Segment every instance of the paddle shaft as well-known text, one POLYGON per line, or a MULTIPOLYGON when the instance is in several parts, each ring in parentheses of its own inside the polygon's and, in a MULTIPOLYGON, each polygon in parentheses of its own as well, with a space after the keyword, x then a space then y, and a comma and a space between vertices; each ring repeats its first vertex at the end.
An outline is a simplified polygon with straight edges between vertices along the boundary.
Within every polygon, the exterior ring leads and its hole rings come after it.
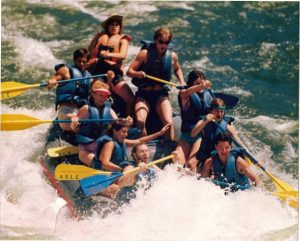
POLYGON ((168 81, 155 77, 148 75, 146 75, 146 78, 156 81, 161 83, 168 84, 174 87, 175 87, 179 86, 174 83, 172 83, 168 81))
MULTIPOLYGON (((1 122, 2 124, 11 123, 21 124, 26 123, 32 123, 34 125, 49 123, 70 123, 73 121, 69 119, 70 120, 21 120, 3 121, 1 122)), ((108 121, 112 121, 115 119, 79 119, 78 122, 99 122, 108 121)))
MULTIPOLYGON (((26 90, 39 87, 43 87, 48 86, 48 83, 46 81, 45 83, 35 84, 19 87, 9 88, 7 89, 3 89, 2 88, 1 93, 5 93, 14 91, 15 92, 19 91, 26 90)), ((96 75, 84 77, 74 78, 73 79, 57 81, 58 84, 61 84, 69 82, 80 81, 85 79, 92 78, 102 77, 106 76, 106 74, 102 74, 100 75, 96 75)))
MULTIPOLYGON (((153 166, 154 165, 165 161, 172 158, 173 156, 174 158, 174 155, 171 155, 167 156, 152 162, 146 164, 147 167, 153 166)), ((123 175, 127 175, 138 171, 142 168, 141 167, 138 167, 134 168, 124 172, 123 175)))
MULTIPOLYGON (((217 94, 225 103, 226 104, 226 108, 230 109, 235 107, 239 100, 239 98, 234 96, 223 93, 216 93, 216 95, 214 94, 211 89, 208 89, 210 93, 213 98, 217 98, 216 97, 217 94)), ((185 86, 179 85, 174 84, 176 83, 172 83, 168 81, 155 77, 149 75, 145 75, 147 76, 145 77, 155 81, 166 84, 170 85, 174 87, 175 87, 180 90, 185 89, 185 86)))
MULTIPOLYGON (((51 123, 70 123, 73 121, 71 120, 42 120, 29 116, 21 114, 1 114, 0 120, 1 119, 0 125, 1 127, 1 131, 9 131, 22 130, 27 129, 40 124, 51 123)), ((77 121, 82 122, 100 122, 113 121, 113 119, 80 119, 77 121)))

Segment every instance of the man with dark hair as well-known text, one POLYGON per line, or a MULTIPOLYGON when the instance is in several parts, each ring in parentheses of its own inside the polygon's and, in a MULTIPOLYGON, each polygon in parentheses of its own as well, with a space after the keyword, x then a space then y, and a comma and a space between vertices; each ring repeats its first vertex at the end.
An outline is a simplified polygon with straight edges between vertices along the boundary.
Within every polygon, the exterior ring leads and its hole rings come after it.
MULTIPOLYGON (((74 65, 63 64, 59 64, 54 67, 56 72, 54 76, 48 79, 48 90, 52 89, 55 86, 57 86, 56 93, 56 101, 55 105, 58 112, 58 119, 70 119, 73 117, 77 116, 79 108, 86 104, 88 99, 91 80, 89 77, 90 73, 84 69, 86 68, 88 50, 84 48, 79 48, 74 51, 73 56, 74 65), (57 81, 78 78, 82 77, 88 77, 83 80, 66 82, 66 83, 58 85, 57 81)), ((72 131, 70 123, 59 123, 61 128, 66 131, 72 131)))
POLYGON ((249 165, 242 157, 243 151, 239 149, 232 149, 232 140, 230 134, 226 132, 222 132, 217 135, 215 140, 216 142, 215 146, 216 150, 212 152, 211 157, 206 160, 201 171, 201 176, 205 178, 214 175, 214 183, 224 188, 230 188, 231 191, 244 190, 250 188, 250 184, 248 178, 256 185, 259 184, 260 181, 256 175, 250 170, 249 165))

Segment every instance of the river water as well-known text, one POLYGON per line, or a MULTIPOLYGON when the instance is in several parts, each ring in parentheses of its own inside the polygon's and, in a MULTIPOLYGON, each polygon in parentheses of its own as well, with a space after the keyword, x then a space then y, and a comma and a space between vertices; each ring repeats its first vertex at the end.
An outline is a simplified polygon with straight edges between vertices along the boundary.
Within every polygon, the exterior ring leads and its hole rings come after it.
MULTIPOLYGON (((1 81, 13 81, 31 84, 43 82, 54 73, 53 65, 64 62, 71 63, 73 51, 79 47, 86 47, 96 31, 100 31, 100 25, 112 12, 124 15, 124 32, 132 35, 134 39, 125 62, 125 69, 137 53, 142 39, 152 39, 153 33, 159 26, 166 25, 173 31, 173 40, 185 77, 192 68, 201 69, 212 82, 214 90, 238 96, 240 100, 238 106, 227 114, 236 117, 235 125, 241 137, 253 154, 271 173, 298 189, 299 123, 298 119, 299 113, 299 2, 153 2, 117 1, 29 0, 25 1, 3 0, 2 4, 1 63, 1 81)), ((119 213, 114 213, 103 220, 96 214, 82 221, 74 221, 65 207, 58 211, 60 199, 44 177, 38 159, 43 149, 44 142, 49 125, 41 125, 22 131, 0 133, 1 171, 0 181, 1 215, 1 239, 114 240, 134 241, 171 240, 212 240, 298 240, 298 212, 282 203, 270 193, 275 187, 261 170, 253 167, 253 171, 263 180, 264 184, 255 190, 224 196, 222 191, 212 184, 187 176, 183 177, 172 167, 167 168, 153 187, 146 194, 140 189, 137 197, 119 213)), ((24 114, 41 119, 55 119, 54 102, 55 94, 40 88, 28 91, 18 97, 1 101, 1 113, 11 113, 24 114)), ((173 106, 177 111, 176 90, 173 90, 173 106)))

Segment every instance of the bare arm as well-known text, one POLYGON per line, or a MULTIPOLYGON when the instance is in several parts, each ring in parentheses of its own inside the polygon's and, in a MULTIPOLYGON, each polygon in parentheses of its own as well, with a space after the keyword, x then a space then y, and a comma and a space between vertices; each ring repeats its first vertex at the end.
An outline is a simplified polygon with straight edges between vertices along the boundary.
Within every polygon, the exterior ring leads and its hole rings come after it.
POLYGON ((228 123, 227 128, 228 132, 229 132, 234 140, 236 140, 237 143, 242 147, 248 151, 249 151, 245 144, 243 143, 239 137, 235 128, 233 125, 229 125, 228 123))
POLYGON ((194 137, 198 135, 203 129, 206 125, 208 123, 214 119, 214 115, 210 114, 207 115, 205 120, 199 120, 195 126, 192 130, 190 135, 192 136, 190 137, 194 137))
POLYGON ((181 67, 179 63, 177 54, 174 52, 172 52, 172 57, 173 67, 174 73, 180 84, 181 85, 185 85, 185 83, 183 73, 181 67))
POLYGON ((111 158, 113 151, 114 147, 114 143, 112 141, 108 141, 110 142, 105 143, 99 155, 99 159, 102 163, 103 170, 104 169, 110 171, 122 171, 122 168, 115 164, 111 162, 111 158))
POLYGON ((120 52, 116 53, 108 53, 108 56, 107 57, 111 58, 115 58, 123 60, 126 59, 127 56, 129 43, 127 39, 122 39, 120 42, 120 52))
POLYGON ((64 66, 60 68, 59 68, 55 75, 53 77, 49 78, 47 82, 48 82, 48 84, 47 89, 50 90, 55 86, 57 85, 57 81, 63 80, 67 80, 71 78, 69 69, 65 66, 64 66))
POLYGON ((91 41, 88 48, 89 56, 87 57, 91 58, 92 52, 93 54, 94 49, 96 46, 97 45, 100 34, 101 33, 96 33, 92 40, 91 41))
POLYGON ((114 118, 114 120, 118 119, 118 117, 114 110, 111 108, 110 110, 110 114, 113 120, 114 118))
POLYGON ((164 126, 160 131, 150 135, 142 137, 138 139, 133 140, 129 139, 125 139, 125 143, 129 146, 137 145, 143 143, 150 141, 162 135, 166 132, 167 132, 170 127, 170 124, 168 124, 164 126))
POLYGON ((192 86, 186 89, 181 90, 179 93, 180 94, 182 98, 186 98, 193 94, 194 93, 202 90, 205 89, 211 88, 212 85, 210 81, 208 80, 204 81, 206 82, 196 85, 192 86))
POLYGON ((258 177, 250 170, 249 165, 243 158, 239 157, 238 156, 237 163, 237 168, 239 173, 242 174, 246 175, 255 185, 256 186, 260 184, 260 181, 258 177))
POLYGON ((133 78, 139 78, 141 79, 145 77, 147 75, 142 71, 138 71, 139 67, 143 64, 144 64, 147 58, 147 50, 141 50, 136 57, 131 63, 129 67, 127 72, 126 73, 127 76, 133 78))
POLYGON ((206 178, 210 176, 212 169, 213 162, 212 158, 208 158, 204 163, 204 164, 201 170, 201 177, 206 178))

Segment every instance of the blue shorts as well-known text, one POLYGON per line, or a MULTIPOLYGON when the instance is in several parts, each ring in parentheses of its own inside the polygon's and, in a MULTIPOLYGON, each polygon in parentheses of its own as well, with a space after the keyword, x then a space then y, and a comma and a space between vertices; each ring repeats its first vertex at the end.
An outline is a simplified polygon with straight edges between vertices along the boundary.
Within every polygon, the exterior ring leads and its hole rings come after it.
POLYGON ((192 146, 195 142, 201 138, 201 134, 200 133, 194 137, 192 137, 190 136, 190 132, 181 132, 181 134, 180 139, 185 141, 189 143, 192 146))
POLYGON ((95 159, 94 157, 91 164, 91 167, 98 170, 102 170, 102 162, 100 162, 100 161, 95 159))

